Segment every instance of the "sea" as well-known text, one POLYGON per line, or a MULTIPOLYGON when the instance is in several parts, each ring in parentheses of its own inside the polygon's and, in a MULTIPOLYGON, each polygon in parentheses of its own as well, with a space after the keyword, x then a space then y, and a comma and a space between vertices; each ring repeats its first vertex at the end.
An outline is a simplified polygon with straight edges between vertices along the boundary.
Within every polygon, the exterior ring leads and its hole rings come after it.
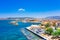
POLYGON ((21 28, 24 28, 29 26, 33 24, 35 25, 36 24, 38 25, 39 24, 41 23, 34 23, 29 22, 25 23, 20 21, 21 22, 18 22, 19 25, 18 26, 11 24, 10 25, 10 21, 13 21, 11 20, 0 20, 0 40, 27 40, 26 36, 23 36, 25 35, 21 32, 21 28))

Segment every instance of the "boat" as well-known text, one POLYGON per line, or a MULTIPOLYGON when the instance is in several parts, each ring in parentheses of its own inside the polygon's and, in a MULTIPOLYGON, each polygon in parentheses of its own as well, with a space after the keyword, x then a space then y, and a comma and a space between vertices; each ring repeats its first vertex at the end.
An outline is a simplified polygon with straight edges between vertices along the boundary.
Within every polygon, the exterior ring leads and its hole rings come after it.
POLYGON ((18 26, 18 22, 16 21, 11 21, 10 23, 14 25, 18 26))

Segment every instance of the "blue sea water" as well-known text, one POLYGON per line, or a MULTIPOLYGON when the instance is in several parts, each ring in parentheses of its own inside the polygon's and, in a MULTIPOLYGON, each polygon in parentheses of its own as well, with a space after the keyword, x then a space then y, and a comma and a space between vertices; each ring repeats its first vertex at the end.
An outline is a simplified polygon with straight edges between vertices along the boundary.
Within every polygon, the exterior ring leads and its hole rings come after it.
POLYGON ((33 24, 40 24, 38 23, 27 23, 19 22, 19 25, 17 26, 13 25, 9 23, 11 20, 0 20, 0 40, 27 40, 27 39, 22 33, 20 29, 23 28, 27 27, 33 24))

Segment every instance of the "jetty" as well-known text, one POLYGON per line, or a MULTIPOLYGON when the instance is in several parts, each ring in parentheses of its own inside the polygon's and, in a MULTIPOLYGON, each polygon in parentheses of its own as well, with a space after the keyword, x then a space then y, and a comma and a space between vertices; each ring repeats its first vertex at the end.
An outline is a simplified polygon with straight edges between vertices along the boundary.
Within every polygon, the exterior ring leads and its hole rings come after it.
POLYGON ((21 30, 24 35, 25 35, 28 40, 46 40, 42 38, 33 33, 25 28, 22 28, 21 30))

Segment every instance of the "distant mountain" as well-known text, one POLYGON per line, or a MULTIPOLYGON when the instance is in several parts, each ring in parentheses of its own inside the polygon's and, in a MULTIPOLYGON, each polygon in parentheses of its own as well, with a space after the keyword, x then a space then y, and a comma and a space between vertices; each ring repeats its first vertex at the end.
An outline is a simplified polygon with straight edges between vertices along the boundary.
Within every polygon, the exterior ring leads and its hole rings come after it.
POLYGON ((55 19, 60 20, 60 16, 50 16, 45 18, 49 19, 55 19))

